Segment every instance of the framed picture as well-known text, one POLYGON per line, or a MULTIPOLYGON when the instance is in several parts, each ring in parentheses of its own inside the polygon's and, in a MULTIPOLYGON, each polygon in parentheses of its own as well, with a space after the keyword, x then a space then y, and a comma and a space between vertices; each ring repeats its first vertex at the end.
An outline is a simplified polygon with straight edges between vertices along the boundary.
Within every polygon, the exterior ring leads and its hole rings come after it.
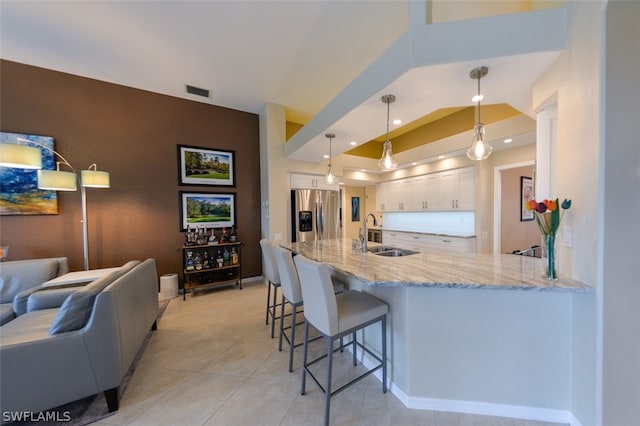
POLYGON ((184 192, 180 191, 180 196, 181 212, 180 231, 186 231, 187 227, 195 228, 196 227, 215 228, 230 227, 235 225, 235 194, 225 193, 211 194, 213 193, 202 193, 184 192))
POLYGON ((533 179, 529 177, 521 176, 520 181, 521 179, 520 186, 521 191, 520 200, 520 221, 530 221, 534 219, 534 212, 526 209, 526 203, 533 198, 533 179))
POLYGON ((211 149, 180 145, 178 145, 178 153, 179 185, 197 185, 226 186, 235 187, 235 175, 234 158, 235 152, 215 149, 211 149))
MULTIPOLYGON (((5 167, 0 167, 0 215, 41 215, 58 214, 58 199, 56 191, 38 189, 37 176, 37 170, 5 167)), ((18 144, 38 148, 42 154, 42 168, 46 170, 55 170, 56 164, 53 152, 54 148, 54 138, 47 136, 0 132, 0 144, 18 144), (48 147, 51 151, 42 147, 48 147)))
POLYGON ((360 221, 360 197, 351 197, 351 221, 356 222, 360 221))

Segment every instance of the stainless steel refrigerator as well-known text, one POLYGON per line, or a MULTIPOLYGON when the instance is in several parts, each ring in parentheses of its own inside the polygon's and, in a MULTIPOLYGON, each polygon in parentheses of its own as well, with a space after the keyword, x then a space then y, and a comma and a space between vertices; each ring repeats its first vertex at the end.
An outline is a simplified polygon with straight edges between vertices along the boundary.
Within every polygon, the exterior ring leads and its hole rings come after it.
POLYGON ((291 242, 305 242, 317 240, 334 239, 339 238, 341 234, 340 211, 340 200, 339 191, 329 190, 303 189, 291 190, 291 242))

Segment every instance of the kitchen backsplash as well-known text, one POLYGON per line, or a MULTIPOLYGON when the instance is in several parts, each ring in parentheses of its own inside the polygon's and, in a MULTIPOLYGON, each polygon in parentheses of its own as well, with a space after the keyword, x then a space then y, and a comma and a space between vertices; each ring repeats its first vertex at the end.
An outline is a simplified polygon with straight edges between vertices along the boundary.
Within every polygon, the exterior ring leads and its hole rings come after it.
POLYGON ((462 212, 392 212, 383 214, 382 227, 384 229, 400 230, 429 233, 466 236, 475 235, 475 212, 471 211, 464 211, 462 212))

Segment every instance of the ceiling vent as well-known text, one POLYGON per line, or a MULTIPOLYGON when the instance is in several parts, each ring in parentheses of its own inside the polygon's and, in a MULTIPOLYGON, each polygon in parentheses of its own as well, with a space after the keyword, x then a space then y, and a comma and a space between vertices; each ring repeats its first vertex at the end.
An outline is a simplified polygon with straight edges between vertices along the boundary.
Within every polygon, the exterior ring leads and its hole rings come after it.
POLYGON ((186 89, 187 93, 196 95, 208 98, 210 97, 210 91, 207 89, 199 88, 194 86, 188 85, 186 85, 186 89))

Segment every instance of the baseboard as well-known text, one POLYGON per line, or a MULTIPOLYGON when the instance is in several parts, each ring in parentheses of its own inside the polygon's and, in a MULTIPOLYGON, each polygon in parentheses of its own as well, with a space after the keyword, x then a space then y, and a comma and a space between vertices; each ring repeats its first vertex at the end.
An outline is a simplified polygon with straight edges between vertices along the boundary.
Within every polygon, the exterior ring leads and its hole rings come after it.
MULTIPOLYGON (((420 397, 410 397, 387 376, 387 389, 393 393, 407 408, 414 409, 440 411, 513 418, 525 420, 548 422, 567 424, 571 426, 583 426, 571 411, 534 407, 472 401, 450 400, 420 397)), ((357 355, 365 367, 371 368, 379 364, 373 360, 359 349, 357 355)), ((378 370, 372 374, 382 383, 382 371, 378 370)))
POLYGON ((263 282, 264 280, 263 276, 253 276, 255 277, 250 277, 242 278, 241 280, 242 284, 257 282, 263 282))

